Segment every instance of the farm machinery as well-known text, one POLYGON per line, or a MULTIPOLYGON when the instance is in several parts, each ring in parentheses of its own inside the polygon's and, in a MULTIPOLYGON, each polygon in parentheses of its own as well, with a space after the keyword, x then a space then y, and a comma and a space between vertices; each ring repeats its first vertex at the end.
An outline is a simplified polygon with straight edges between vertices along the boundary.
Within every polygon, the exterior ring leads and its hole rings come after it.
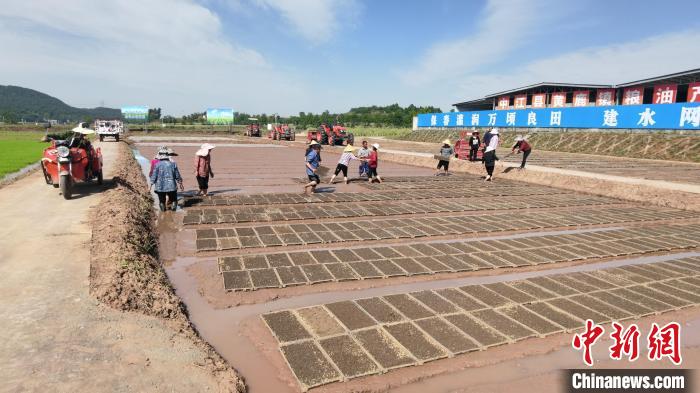
MULTIPOLYGON (((454 147, 455 153, 457 158, 463 160, 469 160, 469 158, 471 147, 469 144, 470 138, 475 131, 469 131, 465 130, 460 132, 460 137, 455 143, 454 147)), ((483 153, 483 143, 478 146, 477 155, 476 159, 479 161, 482 159, 483 153)))
POLYGON ((86 136, 96 132, 84 126, 88 123, 82 123, 77 127, 73 129, 74 135, 68 140, 52 140, 51 145, 44 150, 41 162, 41 167, 46 183, 60 189, 63 199, 71 199, 73 192, 73 188, 76 183, 96 181, 100 186, 103 182, 102 163, 102 153, 100 148, 95 149, 90 143, 86 136))
POLYGON ((119 142, 120 136, 123 132, 123 125, 122 121, 118 120, 98 120, 100 119, 94 121, 94 129, 98 136, 100 141, 103 141, 105 137, 113 137, 115 141, 119 142))
POLYGON ((307 133, 307 142, 314 140, 321 144, 334 145, 352 145, 354 142, 354 133, 348 133, 346 128, 338 123, 331 126, 325 123, 324 123, 319 126, 317 130, 309 130, 307 133))
POLYGON ((274 125, 270 131, 268 137, 273 140, 280 140, 295 141, 295 133, 293 129, 286 124, 281 125, 274 125))
POLYGON ((252 137, 261 137, 260 124, 256 121, 259 119, 255 118, 250 118, 248 119, 254 122, 246 126, 245 136, 252 137))

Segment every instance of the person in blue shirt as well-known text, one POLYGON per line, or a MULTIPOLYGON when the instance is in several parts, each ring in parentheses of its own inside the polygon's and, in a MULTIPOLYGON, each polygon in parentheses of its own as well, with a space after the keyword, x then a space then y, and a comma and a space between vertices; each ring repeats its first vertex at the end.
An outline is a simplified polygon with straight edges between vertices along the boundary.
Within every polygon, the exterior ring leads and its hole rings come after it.
POLYGON ((316 186, 320 183, 320 179, 316 172, 320 164, 320 150, 321 146, 316 140, 312 140, 307 151, 305 162, 306 172, 308 178, 310 182, 304 186, 304 192, 308 195, 310 187, 311 193, 315 192, 316 186))
POLYGON ((150 177, 151 185, 154 188, 159 200, 159 206, 161 211, 166 211, 166 196, 168 203, 174 212, 177 208, 177 189, 178 185, 183 190, 182 178, 176 163, 170 160, 170 155, 176 155, 169 149, 164 147, 159 150, 157 157, 158 162, 153 169, 150 177))

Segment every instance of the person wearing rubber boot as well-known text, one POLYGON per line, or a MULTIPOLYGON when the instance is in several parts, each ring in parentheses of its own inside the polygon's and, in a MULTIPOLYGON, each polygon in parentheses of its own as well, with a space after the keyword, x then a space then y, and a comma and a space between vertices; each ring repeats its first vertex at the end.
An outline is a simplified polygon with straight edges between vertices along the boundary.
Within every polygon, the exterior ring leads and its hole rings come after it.
POLYGON ((208 196, 209 177, 214 178, 214 175, 211 164, 211 150, 215 148, 215 145, 205 142, 195 154, 195 159, 194 163, 196 179, 198 183, 199 191, 197 195, 202 196, 208 196))
POLYGON ((167 207, 166 203, 170 206, 172 211, 177 210, 177 191, 178 185, 181 190, 184 190, 181 176, 176 163, 170 160, 170 156, 174 154, 170 149, 164 147, 159 150, 157 157, 158 162, 155 166, 150 178, 151 185, 154 189, 159 199, 159 207, 161 211, 166 211, 167 207))
POLYGON ((378 174, 377 167, 378 169, 378 151, 380 147, 376 142, 372 146, 372 150, 368 158, 368 165, 369 169, 368 178, 368 182, 373 183, 375 179, 380 183, 382 183, 382 179, 378 174))

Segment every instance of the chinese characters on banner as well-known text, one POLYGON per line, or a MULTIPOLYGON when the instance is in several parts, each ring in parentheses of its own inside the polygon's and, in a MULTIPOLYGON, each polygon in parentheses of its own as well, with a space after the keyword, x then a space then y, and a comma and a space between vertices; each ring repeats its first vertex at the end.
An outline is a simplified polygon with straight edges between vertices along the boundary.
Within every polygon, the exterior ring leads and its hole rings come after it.
POLYGON ((526 106, 527 99, 527 95, 516 95, 514 101, 514 108, 517 109, 524 109, 526 106))
POLYGON ((700 82, 696 82, 694 83, 690 83, 688 89, 687 102, 700 102, 700 82))
POLYGON ((625 88, 623 94, 623 105, 641 105, 643 100, 643 87, 631 87, 629 88, 625 88))
POLYGON ((566 102, 566 93, 562 92, 558 92, 560 93, 552 93, 551 96, 551 100, 550 107, 564 107, 564 106, 566 102))
POLYGON ((506 109, 509 107, 509 103, 510 99, 509 96, 502 96, 498 98, 498 109, 506 109))
POLYGON ((610 106, 615 105, 615 89, 598 89, 597 91, 596 106, 610 106))
POLYGON ((654 90, 653 101, 654 104, 666 104, 675 103, 676 99, 677 89, 677 85, 673 84, 666 85, 658 85, 654 86, 654 90))
POLYGON ((542 93, 540 94, 533 94, 532 97, 532 103, 531 107, 534 108, 545 108, 546 102, 546 94, 542 93))
POLYGON ((573 94, 573 106, 578 107, 580 107, 587 106, 589 102, 589 93, 588 89, 583 91, 574 91, 573 94))
MULTIPOLYGON (((661 327, 656 323, 652 323, 649 333, 646 337, 647 345, 647 359, 651 361, 661 360, 667 358, 675 365, 682 365, 681 346, 681 328, 679 323, 671 322, 661 327)), ((613 332, 609 335, 613 340, 613 345, 608 348, 610 358, 614 360, 620 360, 625 356, 630 362, 635 360, 639 357, 641 332, 637 324, 632 324, 626 329, 617 322, 612 322, 613 332)), ((603 335, 605 331, 604 327, 588 319, 583 332, 575 334, 572 341, 572 346, 575 350, 582 351, 583 362, 589 366, 594 366, 592 348, 603 335)))

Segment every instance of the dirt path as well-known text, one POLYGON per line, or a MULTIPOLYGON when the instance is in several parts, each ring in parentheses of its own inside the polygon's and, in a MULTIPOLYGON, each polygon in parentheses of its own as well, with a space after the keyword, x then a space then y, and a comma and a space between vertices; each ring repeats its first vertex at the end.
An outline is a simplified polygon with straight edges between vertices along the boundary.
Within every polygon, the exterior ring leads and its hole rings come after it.
MULTIPOLYGON (((88 294, 91 232, 88 222, 89 211, 101 198, 97 188, 80 187, 74 200, 63 200, 56 189, 45 185, 40 173, 36 173, 0 190, 0 209, 3 224, 0 228, 0 348, 2 391, 44 391, 49 385, 53 391, 219 391, 218 383, 202 365, 206 360, 206 353, 173 330, 162 320, 133 313, 122 313, 99 304, 88 294)), ((111 179, 113 170, 111 166, 117 151, 117 143, 102 143, 105 160, 105 179, 111 179)))

